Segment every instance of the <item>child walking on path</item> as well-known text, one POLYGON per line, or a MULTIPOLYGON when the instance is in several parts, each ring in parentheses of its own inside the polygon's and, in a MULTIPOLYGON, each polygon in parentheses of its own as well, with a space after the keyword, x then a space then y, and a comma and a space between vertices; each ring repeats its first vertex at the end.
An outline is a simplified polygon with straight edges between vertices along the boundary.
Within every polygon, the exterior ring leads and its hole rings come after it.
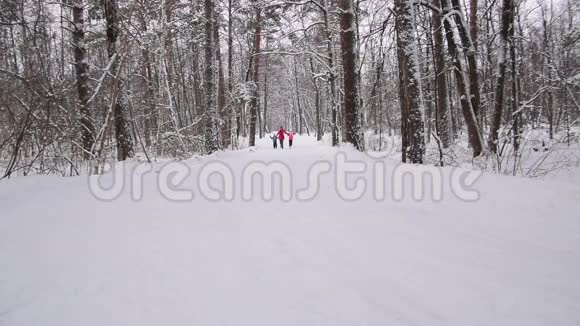
POLYGON ((273 141, 273 148, 276 149, 277 149, 277 145, 278 139, 275 133, 273 133, 270 137, 273 141))
POLYGON ((293 143, 294 135, 296 135, 296 133, 297 132, 293 131, 289 134, 289 147, 291 150, 293 143))

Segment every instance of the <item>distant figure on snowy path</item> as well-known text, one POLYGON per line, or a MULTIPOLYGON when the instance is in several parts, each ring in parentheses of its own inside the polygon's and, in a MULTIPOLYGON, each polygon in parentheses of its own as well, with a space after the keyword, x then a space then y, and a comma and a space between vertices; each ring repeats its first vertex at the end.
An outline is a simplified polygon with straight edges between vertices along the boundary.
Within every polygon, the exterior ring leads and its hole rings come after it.
POLYGON ((296 133, 297 132, 293 131, 289 134, 289 146, 290 150, 292 148, 294 135, 296 135, 296 133))
POLYGON ((278 139, 276 133, 271 133, 273 134, 269 137, 273 140, 273 148, 276 149, 277 149, 277 145, 278 139))
POLYGON ((278 138, 280 142, 280 146, 282 150, 283 149, 283 145, 285 136, 283 135, 289 135, 289 134, 281 125, 280 128, 277 134, 278 138))

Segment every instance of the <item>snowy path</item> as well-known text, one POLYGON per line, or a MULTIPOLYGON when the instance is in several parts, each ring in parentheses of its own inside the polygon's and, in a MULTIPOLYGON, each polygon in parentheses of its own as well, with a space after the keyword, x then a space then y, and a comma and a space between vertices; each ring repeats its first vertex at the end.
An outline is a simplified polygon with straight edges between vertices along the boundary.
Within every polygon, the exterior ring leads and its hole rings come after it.
MULTIPOLYGON (((128 195, 129 188, 114 202, 97 201, 88 191, 87 178, 27 177, 0 183, 0 326, 72 325, 409 325, 580 325, 580 186, 484 174, 475 185, 481 197, 477 202, 463 202, 445 191, 442 202, 385 199, 377 202, 370 192, 358 201, 346 202, 336 195, 333 173, 321 177, 320 193, 313 201, 243 201, 238 197, 232 202, 210 202, 196 193, 192 202, 171 202, 161 196, 156 186, 157 172, 145 176, 143 201, 133 202, 128 195)), ((237 178, 249 162, 281 160, 291 167, 295 189, 305 184, 308 169, 318 160, 333 160, 337 152, 306 137, 298 137, 294 149, 273 152, 269 140, 262 140, 256 150, 218 153, 213 157, 229 165, 237 178)), ((194 176, 209 158, 186 160, 194 176)), ((365 155, 346 150, 349 158, 372 162, 365 155)), ((193 176, 181 185, 195 185, 193 176)))

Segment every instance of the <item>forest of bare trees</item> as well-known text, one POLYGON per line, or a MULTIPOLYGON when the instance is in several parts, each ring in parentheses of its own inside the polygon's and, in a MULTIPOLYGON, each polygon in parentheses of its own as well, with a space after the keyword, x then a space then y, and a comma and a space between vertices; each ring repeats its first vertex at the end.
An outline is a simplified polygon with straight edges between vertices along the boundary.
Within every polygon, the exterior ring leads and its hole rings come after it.
POLYGON ((209 154, 219 150, 249 146, 279 127, 314 136, 332 146, 350 143, 359 150, 380 151, 394 145, 404 163, 459 164, 462 156, 490 161, 496 170, 507 158, 515 162, 525 150, 550 151, 551 146, 577 144, 580 113, 580 3, 572 0, 391 0, 128 0, 0 0, 0 178, 31 174, 74 175, 99 172, 110 163, 131 158, 150 162, 162 158, 186 158, 196 153, 209 154))

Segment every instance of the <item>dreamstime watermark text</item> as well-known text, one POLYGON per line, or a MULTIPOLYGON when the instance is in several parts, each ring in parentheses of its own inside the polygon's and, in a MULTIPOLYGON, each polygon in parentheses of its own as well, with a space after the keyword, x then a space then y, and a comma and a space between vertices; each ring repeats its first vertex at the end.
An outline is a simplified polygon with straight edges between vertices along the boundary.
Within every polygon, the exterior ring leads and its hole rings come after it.
POLYGON ((343 201, 356 201, 368 197, 378 202, 387 200, 400 201, 408 200, 440 202, 448 195, 465 202, 476 201, 481 197, 475 186, 482 172, 454 168, 441 169, 425 165, 393 164, 379 158, 368 160, 349 160, 346 153, 340 151, 331 160, 318 160, 305 167, 294 168, 282 161, 250 161, 242 166, 236 165, 235 168, 223 161, 215 160, 209 161, 200 166, 194 166, 181 162, 172 162, 156 168, 151 164, 120 165, 103 175, 89 176, 88 182, 89 190, 94 197, 103 201, 113 201, 124 196, 129 196, 132 201, 141 201, 153 190, 169 201, 180 202, 189 202, 201 199, 214 202, 249 201, 261 200, 267 202, 276 200, 287 202, 294 200, 302 202, 312 201, 323 196, 336 196, 343 201), (150 178, 154 178, 156 182, 149 182, 150 178))

